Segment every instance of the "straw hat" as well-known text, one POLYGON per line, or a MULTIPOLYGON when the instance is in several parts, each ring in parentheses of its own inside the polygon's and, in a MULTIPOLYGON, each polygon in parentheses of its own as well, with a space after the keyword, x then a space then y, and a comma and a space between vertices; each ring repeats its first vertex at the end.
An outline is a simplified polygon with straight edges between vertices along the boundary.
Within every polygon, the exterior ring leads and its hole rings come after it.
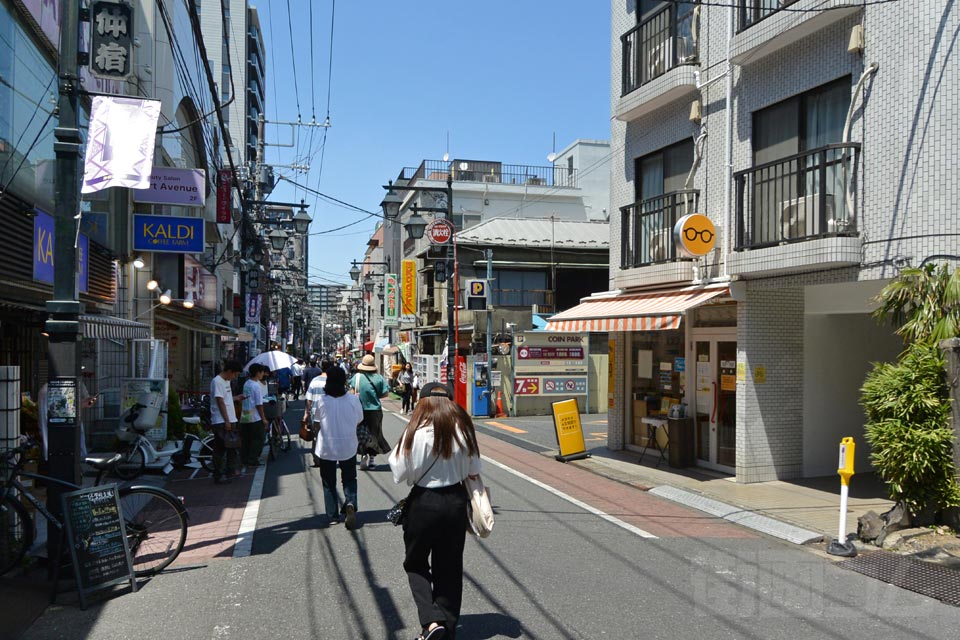
POLYGON ((373 355, 368 354, 363 357, 360 365, 356 366, 358 371, 373 372, 377 371, 373 355))

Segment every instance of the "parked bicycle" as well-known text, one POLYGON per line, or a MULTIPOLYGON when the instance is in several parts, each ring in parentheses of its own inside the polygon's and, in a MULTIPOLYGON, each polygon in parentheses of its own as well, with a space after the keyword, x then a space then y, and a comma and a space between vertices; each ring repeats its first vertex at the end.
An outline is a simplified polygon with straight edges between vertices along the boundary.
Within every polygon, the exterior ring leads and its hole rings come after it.
MULTIPOLYGON (((181 500, 165 489, 153 486, 128 486, 119 489, 120 506, 136 577, 145 577, 157 574, 174 561, 183 548, 187 536, 188 513, 181 500)), ((20 478, 31 478, 47 485, 55 484, 69 491, 81 489, 78 485, 51 477, 24 471, 27 451, 38 445, 31 440, 22 437, 21 445, 0 455, 0 459, 10 475, 0 485, 0 576, 18 565, 33 544, 35 534, 34 521, 22 501, 28 501, 49 524, 49 535, 61 535, 65 524, 50 512, 43 503, 26 489, 20 478)), ((122 457, 119 453, 109 457, 87 457, 84 462, 98 471, 95 484, 100 485, 106 472, 111 471, 122 457)))
POLYGON ((281 414, 270 420, 266 438, 269 449, 268 455, 270 460, 276 460, 280 452, 284 452, 289 450, 291 445, 291 434, 288 426, 283 419, 281 414))

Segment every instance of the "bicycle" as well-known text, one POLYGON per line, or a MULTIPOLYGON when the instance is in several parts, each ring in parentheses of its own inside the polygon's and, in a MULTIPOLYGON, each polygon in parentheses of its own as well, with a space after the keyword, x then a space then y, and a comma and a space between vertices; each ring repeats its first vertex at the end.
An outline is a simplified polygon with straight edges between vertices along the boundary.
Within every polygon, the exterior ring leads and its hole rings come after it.
MULTIPOLYGON (((179 449, 159 451, 145 435, 152 425, 145 429, 138 422, 139 410, 145 406, 136 402, 127 412, 120 427, 116 431, 117 438, 124 443, 118 453, 122 456, 112 472, 122 480, 133 480, 143 474, 147 464, 156 465, 160 463, 171 464, 176 467, 185 467, 195 459, 209 472, 213 472, 213 434, 208 435, 202 439, 193 434, 186 433, 179 449), (200 444, 195 455, 193 452, 194 442, 200 444)), ((201 416, 186 416, 182 420, 188 424, 201 424, 201 416)))
MULTIPOLYGON (((188 525, 188 513, 181 500, 168 491, 158 486, 127 486, 119 489, 120 505, 136 577, 147 577, 155 575, 171 564, 180 553, 185 543, 188 525)), ((22 438, 21 445, 0 455, 0 461, 10 474, 0 485, 0 576, 18 565, 33 543, 35 534, 34 521, 21 500, 25 499, 58 532, 64 532, 64 523, 50 512, 43 503, 26 489, 19 478, 31 478, 49 484, 55 484, 69 491, 83 488, 67 481, 25 471, 26 452, 38 445, 27 438, 22 438)), ((116 454, 111 457, 87 457, 84 462, 97 470, 96 485, 100 485, 104 475, 120 461, 122 455, 116 454)))
POLYGON ((291 434, 289 429, 282 416, 277 416, 271 420, 266 437, 269 448, 269 460, 276 460, 279 452, 285 452, 289 450, 291 445, 291 434))

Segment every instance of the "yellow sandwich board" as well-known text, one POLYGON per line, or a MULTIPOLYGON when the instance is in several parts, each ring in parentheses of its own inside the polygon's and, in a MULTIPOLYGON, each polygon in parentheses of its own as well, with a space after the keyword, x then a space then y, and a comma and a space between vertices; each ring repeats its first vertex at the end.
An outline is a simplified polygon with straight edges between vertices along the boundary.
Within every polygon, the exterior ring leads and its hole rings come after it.
POLYGON ((586 452, 577 399, 571 399, 552 403, 553 417, 559 448, 559 455, 554 457, 558 460, 564 462, 585 458, 591 455, 586 452))

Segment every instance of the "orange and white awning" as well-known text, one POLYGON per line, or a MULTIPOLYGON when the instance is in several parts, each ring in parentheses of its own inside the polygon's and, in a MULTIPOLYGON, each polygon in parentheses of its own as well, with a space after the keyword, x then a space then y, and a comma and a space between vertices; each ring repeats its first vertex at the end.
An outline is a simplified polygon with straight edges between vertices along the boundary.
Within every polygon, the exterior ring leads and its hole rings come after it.
POLYGON ((674 290, 592 299, 588 299, 576 306, 553 316, 548 319, 546 330, 558 332, 628 332, 678 329, 683 315, 686 311, 724 295, 729 295, 729 289, 724 288, 674 290))

